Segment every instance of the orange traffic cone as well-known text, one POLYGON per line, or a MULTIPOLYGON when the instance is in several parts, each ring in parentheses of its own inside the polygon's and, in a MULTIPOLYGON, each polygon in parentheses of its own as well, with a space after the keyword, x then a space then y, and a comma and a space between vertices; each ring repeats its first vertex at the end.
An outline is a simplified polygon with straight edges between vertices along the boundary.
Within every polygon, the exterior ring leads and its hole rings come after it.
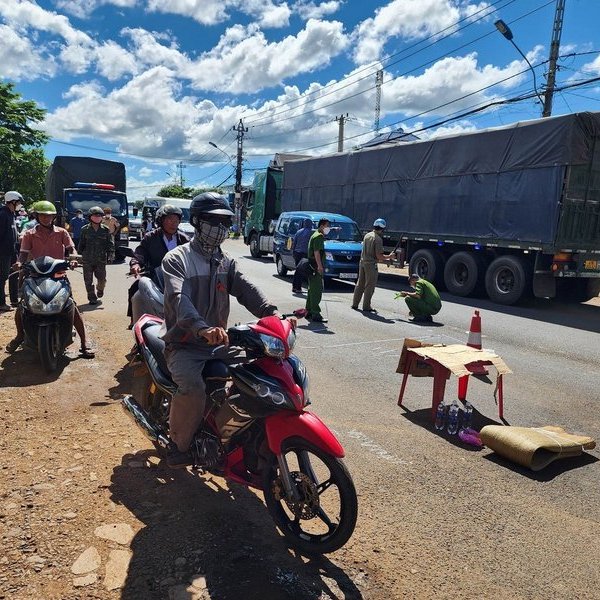
MULTIPOLYGON (((479 311, 475 310, 471 320, 470 329, 468 333, 468 340, 466 345, 478 349, 482 349, 481 319, 479 311)), ((480 375, 488 375, 488 370, 484 367, 480 365, 473 365, 473 367, 469 369, 473 374, 480 375)))
POLYGON ((467 344, 465 345, 478 349, 482 349, 481 324, 481 319, 479 311, 475 309, 471 322, 468 338, 467 344))

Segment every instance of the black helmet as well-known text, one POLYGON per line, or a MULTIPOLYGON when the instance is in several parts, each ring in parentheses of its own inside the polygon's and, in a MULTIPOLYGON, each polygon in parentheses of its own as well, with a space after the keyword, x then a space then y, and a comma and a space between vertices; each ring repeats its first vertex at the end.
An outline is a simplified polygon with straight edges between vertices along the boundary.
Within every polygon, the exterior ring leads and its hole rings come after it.
POLYGON ((201 215, 212 215, 218 217, 227 217, 231 218, 235 215, 231 210, 225 196, 219 194, 215 192, 205 192, 193 198, 190 208, 190 221, 193 226, 197 228, 202 220, 201 215))
POLYGON ((162 218, 168 215, 177 215, 181 221, 183 214, 182 210, 178 207, 174 206, 170 204, 165 204, 157 210, 155 217, 155 221, 159 227, 162 226, 162 218))

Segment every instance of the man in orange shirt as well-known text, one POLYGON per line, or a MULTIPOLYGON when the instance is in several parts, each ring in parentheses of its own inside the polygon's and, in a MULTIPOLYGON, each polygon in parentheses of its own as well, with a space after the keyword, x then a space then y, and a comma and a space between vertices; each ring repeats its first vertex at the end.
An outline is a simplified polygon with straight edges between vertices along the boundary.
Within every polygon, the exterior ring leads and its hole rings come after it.
MULTIPOLYGON (((53 204, 47 201, 35 202, 33 208, 38 224, 32 229, 25 232, 22 238, 17 265, 19 268, 22 263, 44 256, 48 256, 59 260, 63 260, 76 251, 73 242, 68 232, 64 229, 53 224, 56 214, 56 210, 53 204)), ((95 355, 87 345, 85 327, 80 312, 75 304, 74 319, 74 326, 81 340, 80 355, 84 358, 93 358, 95 355)), ((24 339, 21 310, 17 310, 15 316, 17 335, 6 347, 7 352, 13 352, 20 346, 24 339)), ((71 261, 71 267, 77 266, 76 261, 71 261)))

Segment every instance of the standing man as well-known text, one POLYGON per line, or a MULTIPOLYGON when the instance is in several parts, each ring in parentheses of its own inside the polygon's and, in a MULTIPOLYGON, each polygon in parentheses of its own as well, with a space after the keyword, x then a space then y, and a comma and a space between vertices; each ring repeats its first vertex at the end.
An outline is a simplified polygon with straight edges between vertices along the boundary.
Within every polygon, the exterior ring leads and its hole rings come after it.
POLYGON ((373 230, 364 236, 361 255, 359 266, 359 275, 355 289, 351 308, 355 310, 359 310, 359 303, 363 298, 363 312, 376 312, 371 305, 371 300, 374 293, 378 277, 378 272, 377 263, 392 259, 394 254, 383 254, 383 241, 382 236, 383 232, 386 227, 386 220, 379 218, 373 222, 373 230))
POLYGON ((90 222, 82 228, 79 246, 79 251, 82 256, 84 281, 88 297, 89 304, 94 305, 98 304, 98 299, 103 297, 106 281, 106 265, 109 257, 114 251, 114 240, 107 227, 103 223, 104 212, 100 207, 96 206, 89 209, 88 215, 90 222), (97 281, 97 289, 94 288, 94 274, 97 281))
POLYGON ((85 221, 82 210, 78 209, 75 214, 75 217, 71 218, 70 225, 71 234, 75 247, 78 252, 79 249, 79 239, 80 241, 82 227, 85 225, 85 221))
POLYGON ((296 267, 293 278, 292 289, 292 293, 302 293, 302 283, 306 278, 306 273, 302 268, 298 268, 301 260, 308 258, 308 245, 313 232, 311 219, 306 218, 303 223, 303 227, 297 231, 293 238, 292 247, 292 252, 296 267))
POLYGON ((108 258, 108 263, 113 263, 115 256, 115 241, 117 233, 119 229, 119 222, 112 214, 112 209, 108 206, 103 209, 104 213, 104 216, 102 220, 102 224, 107 227, 113 239, 113 248, 111 253, 108 258))
MULTIPOLYGON (((75 249, 71 238, 66 230, 53 224, 56 214, 56 209, 53 203, 46 201, 39 201, 34 204, 33 211, 38 224, 32 229, 27 230, 22 236, 18 262, 16 264, 19 269, 22 263, 44 256, 48 256, 60 260, 65 260, 75 249)), ((80 338, 81 343, 80 356, 84 358, 94 358, 95 354, 87 345, 85 329, 81 315, 75 303, 74 310, 74 326, 80 338)), ((10 341, 6 348, 9 353, 16 351, 23 341, 24 337, 21 310, 16 310, 15 315, 15 323, 17 331, 16 337, 10 341)))
POLYGON ((416 291, 412 292, 401 291, 399 295, 404 298, 409 310, 409 318, 414 322, 428 323, 433 321, 432 316, 438 313, 441 309, 442 304, 439 294, 433 284, 426 280, 421 278, 416 274, 412 274, 408 279, 409 285, 416 291))
POLYGON ((324 238, 330 231, 330 220, 323 218, 319 220, 317 230, 312 235, 309 241, 308 248, 308 259, 312 269, 308 278, 308 291, 306 303, 307 319, 317 322, 325 323, 328 321, 321 316, 320 303, 322 297, 324 273, 324 267, 325 253, 324 238))
POLYGON ((6 302, 5 288, 10 272, 11 266, 16 262, 18 247, 18 237, 15 216, 17 206, 23 204, 23 199, 20 193, 16 191, 7 191, 4 197, 4 205, 0 209, 0 312, 6 312, 12 309, 6 302))
POLYGON ((166 460, 169 467, 178 469, 192 463, 189 447, 195 433, 203 420, 206 396, 202 372, 207 359, 232 360, 235 349, 228 348, 227 322, 229 317, 231 296, 258 318, 277 314, 277 309, 240 271, 236 261, 221 249, 221 244, 227 237, 233 214, 224 196, 209 191, 194 197, 190 209, 190 221, 196 232, 191 242, 179 246, 167 253, 162 262, 165 283, 164 298, 165 320, 162 331, 165 344, 165 359, 177 389, 171 404, 169 417, 170 435, 176 446, 168 450, 166 460))

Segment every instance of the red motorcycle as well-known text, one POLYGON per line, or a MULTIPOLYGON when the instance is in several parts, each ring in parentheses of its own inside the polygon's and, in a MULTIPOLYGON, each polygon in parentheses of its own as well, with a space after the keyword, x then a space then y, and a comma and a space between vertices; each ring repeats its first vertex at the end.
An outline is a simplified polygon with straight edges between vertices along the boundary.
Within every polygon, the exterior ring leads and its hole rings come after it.
MULTIPOLYGON (((246 361, 228 366, 220 360, 207 361, 203 374, 206 384, 207 402, 204 422, 195 435, 191 448, 196 468, 222 476, 237 483, 262 490, 271 516, 291 545, 302 552, 310 554, 332 552, 343 546, 353 533, 357 518, 357 498, 353 480, 342 460, 345 451, 335 436, 315 414, 304 409, 310 404, 308 375, 303 364, 292 352, 297 336, 289 320, 269 316, 251 324, 232 327, 227 331, 231 345, 245 349, 246 361)), ((130 364, 136 368, 139 404, 132 396, 126 396, 121 404, 157 447, 168 449, 173 443, 169 436, 169 414, 171 399, 177 388, 170 377, 163 354, 164 342, 158 337, 162 319, 146 314, 134 325, 136 344, 130 364)))

